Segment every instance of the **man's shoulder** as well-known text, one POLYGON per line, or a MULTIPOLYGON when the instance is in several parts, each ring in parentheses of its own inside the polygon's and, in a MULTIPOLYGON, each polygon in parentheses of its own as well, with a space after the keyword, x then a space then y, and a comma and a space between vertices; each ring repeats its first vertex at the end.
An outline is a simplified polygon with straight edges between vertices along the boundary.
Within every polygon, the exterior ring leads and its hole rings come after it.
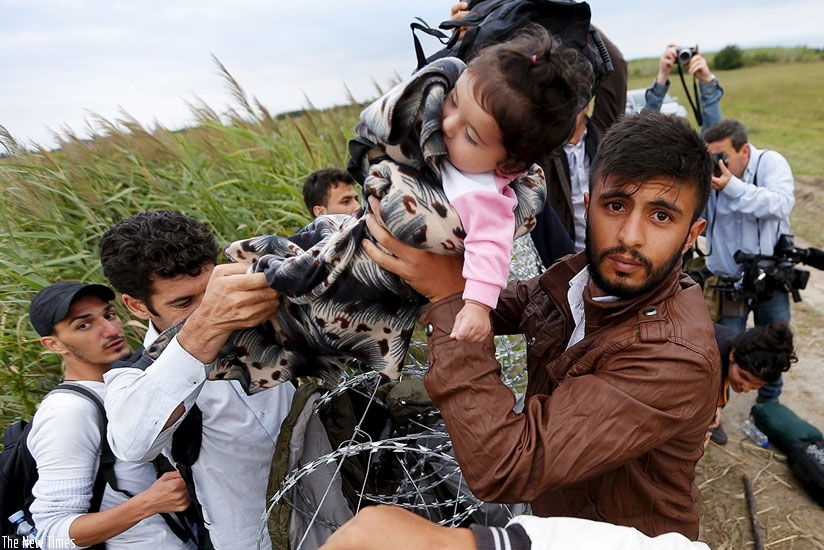
POLYGON ((755 162, 757 167, 777 165, 785 165, 789 166, 789 162, 784 155, 777 151, 772 149, 759 149, 750 143, 750 148, 752 160, 755 162))
POLYGON ((102 404, 103 398, 103 384, 98 382, 79 381, 68 384, 64 384, 52 390, 44 396, 39 406, 35 417, 43 411, 49 411, 65 409, 71 409, 80 411, 84 413, 90 411, 96 414, 98 410, 98 406, 93 400, 95 395, 102 404), (89 391, 76 390, 71 389, 78 386, 84 388, 89 391))
MULTIPOLYGON (((90 421, 97 423, 100 417, 100 408, 88 397, 78 392, 69 390, 61 391, 52 390, 42 400, 32 420, 32 432, 30 436, 32 440, 47 433, 59 433, 69 437, 74 437, 77 430, 81 430, 90 425, 90 421)), ((94 385, 82 384, 98 395, 102 403, 103 396, 96 391, 94 385)))
POLYGON ((706 305, 701 287, 686 275, 687 281, 682 278, 680 291, 673 294, 667 299, 668 305, 667 309, 670 316, 675 337, 679 339, 701 347, 717 348, 715 334, 715 330, 706 305))
POLYGON ((145 348, 141 346, 131 354, 128 358, 116 360, 110 366, 110 370, 114 369, 134 367, 144 369, 149 365, 141 365, 140 361, 143 357, 145 352, 145 348))

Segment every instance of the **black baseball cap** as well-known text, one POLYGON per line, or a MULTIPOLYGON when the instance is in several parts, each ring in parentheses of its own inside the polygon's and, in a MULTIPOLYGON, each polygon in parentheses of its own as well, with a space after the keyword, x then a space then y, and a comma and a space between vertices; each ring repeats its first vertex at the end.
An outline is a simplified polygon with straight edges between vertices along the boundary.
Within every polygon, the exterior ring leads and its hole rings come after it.
POLYGON ((55 324, 65 319, 73 302, 82 296, 91 295, 97 296, 108 302, 115 298, 115 292, 108 287, 100 284, 89 284, 73 281, 62 281, 43 288, 31 299, 29 316, 31 323, 40 336, 46 336, 51 335, 55 324))

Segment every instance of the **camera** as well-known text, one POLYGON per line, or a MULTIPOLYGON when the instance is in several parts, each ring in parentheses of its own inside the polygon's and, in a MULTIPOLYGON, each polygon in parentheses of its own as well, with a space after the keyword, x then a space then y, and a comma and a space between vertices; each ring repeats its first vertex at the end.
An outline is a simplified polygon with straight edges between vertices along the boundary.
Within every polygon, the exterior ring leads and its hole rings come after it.
POLYGON ((683 65, 688 65, 693 56, 697 54, 697 48, 693 47, 687 47, 675 46, 676 52, 676 58, 679 63, 683 65))
POLYGON ((788 292, 792 295, 794 302, 802 301, 799 291, 806 288, 810 275, 809 271, 798 268, 796 264, 809 256, 809 250, 794 247, 794 235, 781 234, 775 246, 773 255, 747 254, 740 250, 735 253, 734 260, 743 265, 743 273, 741 281, 741 290, 757 303, 764 302, 770 300, 776 291, 788 292))
POLYGON ((723 164, 728 167, 728 157, 726 152, 721 152, 712 154, 711 155, 713 162, 713 175, 720 178, 721 174, 720 168, 718 166, 718 160, 723 161, 723 164))

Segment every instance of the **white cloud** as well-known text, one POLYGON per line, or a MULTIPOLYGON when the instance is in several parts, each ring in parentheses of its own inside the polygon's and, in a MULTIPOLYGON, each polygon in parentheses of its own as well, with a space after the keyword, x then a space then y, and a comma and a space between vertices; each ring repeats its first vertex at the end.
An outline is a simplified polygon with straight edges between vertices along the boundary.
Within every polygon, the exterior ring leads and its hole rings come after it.
MULTIPOLYGON (((452 0, 418 0, 411 2, 316 0, 310 3, 287 0, 196 0, 129 2, 113 0, 43 1, 4 0, 0 5, 0 52, 14 52, 3 56, 0 84, 0 123, 22 142, 53 143, 47 129, 71 128, 84 135, 89 111, 113 120, 124 110, 146 125, 156 120, 173 129, 192 121, 187 103, 202 101, 220 112, 233 100, 211 57, 215 55, 248 93, 274 113, 306 107, 306 97, 318 108, 345 102, 347 86, 359 101, 375 96, 375 83, 385 88, 391 79, 408 74, 415 66, 412 36, 409 25, 417 15, 433 26, 447 18, 452 0)), ((621 49, 628 59, 657 56, 667 42, 699 43, 704 51, 714 51, 732 42, 741 46, 806 44, 815 47, 824 47, 824 4, 818 0, 765 1, 761 0, 729 0, 723 3, 701 0, 680 4, 646 0, 629 3, 606 0, 590 0, 594 20, 621 49)), ((428 54, 439 48, 434 38, 421 37, 428 54)))

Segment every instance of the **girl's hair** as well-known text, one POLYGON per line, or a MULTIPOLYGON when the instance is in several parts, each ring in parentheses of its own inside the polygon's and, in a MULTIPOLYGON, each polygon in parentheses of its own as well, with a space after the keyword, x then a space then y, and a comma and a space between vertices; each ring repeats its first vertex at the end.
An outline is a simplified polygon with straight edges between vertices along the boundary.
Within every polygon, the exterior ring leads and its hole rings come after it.
POLYGON ((769 383, 777 381, 782 372, 786 371, 798 360, 793 345, 793 334, 787 322, 773 322, 764 326, 757 326, 743 332, 736 337, 733 342, 733 348, 735 352, 735 362, 744 370, 769 383))
POLYGON ((509 155, 499 167, 499 171, 511 173, 526 169, 541 156, 563 144, 570 136, 575 126, 576 117, 589 101, 594 78, 591 64, 578 51, 563 46, 552 38, 547 30, 536 24, 529 24, 508 41, 483 48, 470 62, 466 69, 474 79, 475 99, 497 122, 501 131, 503 145, 509 155))

